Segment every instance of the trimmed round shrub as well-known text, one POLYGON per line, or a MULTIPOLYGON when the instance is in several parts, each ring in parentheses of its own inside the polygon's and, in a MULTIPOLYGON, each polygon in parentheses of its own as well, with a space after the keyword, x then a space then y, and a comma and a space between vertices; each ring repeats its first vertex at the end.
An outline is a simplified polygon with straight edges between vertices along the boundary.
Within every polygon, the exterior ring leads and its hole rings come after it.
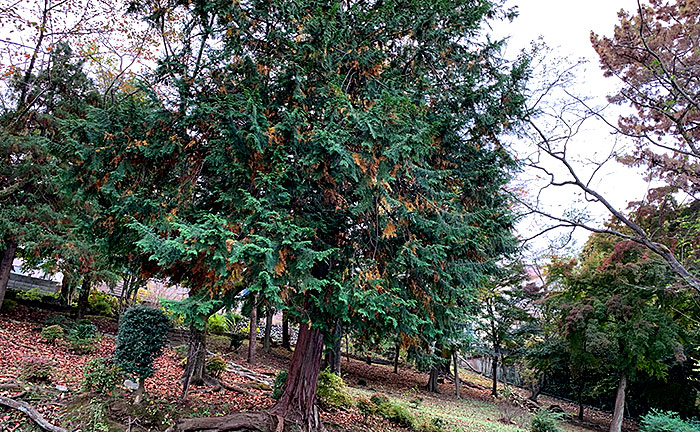
POLYGON ((216 378, 219 378, 227 368, 227 363, 224 358, 220 355, 217 354, 210 357, 205 364, 206 372, 210 375, 216 378))
POLYGON ((42 328, 40 335, 48 342, 54 344, 59 340, 64 338, 64 332, 63 328, 59 325, 53 325, 42 328))
POLYGON ((123 376, 121 369, 110 359, 102 358, 95 358, 87 362, 84 369, 82 384, 82 390, 87 392, 110 393, 121 383, 123 376))
POLYGON ((154 372, 153 361, 160 356, 165 345, 168 332, 170 328, 170 321, 168 317, 163 311, 147 306, 138 306, 128 309, 122 316, 120 322, 115 353, 115 362, 121 369, 142 379, 152 376, 154 372))
POLYGON ((319 402, 328 407, 345 407, 351 405, 351 400, 345 392, 346 386, 341 377, 326 370, 319 373, 316 396, 319 402))
POLYGON ((220 314, 213 314, 208 318, 207 325, 207 329, 209 333, 216 334, 226 334, 229 330, 229 326, 225 316, 220 314))

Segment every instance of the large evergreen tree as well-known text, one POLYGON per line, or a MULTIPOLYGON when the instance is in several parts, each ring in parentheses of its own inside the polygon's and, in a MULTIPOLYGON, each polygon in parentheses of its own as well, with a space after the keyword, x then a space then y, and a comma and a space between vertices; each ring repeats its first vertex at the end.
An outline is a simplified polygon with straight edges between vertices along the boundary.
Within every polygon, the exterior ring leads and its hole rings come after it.
POLYGON ((321 428, 315 404, 315 391, 325 339, 329 341, 338 320, 347 321, 350 316, 391 323, 427 352, 447 343, 456 316, 461 314, 497 258, 511 249, 508 201, 499 193, 513 164, 497 138, 520 113, 526 64, 509 65, 500 58, 499 46, 480 33, 485 19, 504 13, 493 2, 475 0, 396 3, 381 1, 367 3, 310 1, 192 2, 134 5, 133 12, 143 14, 164 37, 164 53, 148 90, 107 109, 100 107, 69 125, 70 143, 83 159, 73 171, 81 190, 98 198, 104 223, 127 236, 136 235, 145 268, 215 296, 242 285, 281 306, 301 324, 284 392, 269 415, 183 420, 175 427, 181 430, 221 430, 255 422, 273 426, 281 419, 309 431, 321 428), (403 310, 407 319, 396 319, 403 310))

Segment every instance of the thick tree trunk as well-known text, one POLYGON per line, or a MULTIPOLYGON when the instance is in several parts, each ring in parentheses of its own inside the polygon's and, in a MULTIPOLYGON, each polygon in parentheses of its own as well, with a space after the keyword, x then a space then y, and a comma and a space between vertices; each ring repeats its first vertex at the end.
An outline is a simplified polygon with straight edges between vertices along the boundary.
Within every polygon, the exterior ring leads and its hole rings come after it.
POLYGON ((190 335, 188 343, 188 352, 187 361, 183 376, 183 387, 180 396, 181 401, 185 400, 190 385, 204 385, 206 353, 206 323, 204 329, 200 330, 193 325, 190 328, 190 335))
POLYGON ((610 427, 609 432, 621 432, 622 424, 624 419, 625 399, 626 395, 625 394, 627 382, 627 377, 625 373, 621 373, 620 379, 617 392, 613 417, 610 427))
POLYGON ((338 320, 335 327, 334 332, 334 343, 332 349, 327 352, 326 357, 325 365, 329 368, 330 372, 340 376, 341 372, 341 345, 342 331, 341 327, 340 320, 338 320))
POLYGON ((283 311, 282 324, 282 347, 286 349, 291 350, 290 340, 289 325, 289 321, 287 311, 283 311))
POLYGON ((251 364, 255 363, 256 352, 257 334, 257 314, 256 295, 253 294, 252 299, 252 305, 250 317, 249 330, 249 342, 247 362, 251 364))
POLYGON ((436 364, 430 368, 429 378, 428 382, 426 386, 426 390, 430 392, 439 393, 438 386, 438 382, 439 370, 436 364))
POLYGON ((454 371, 455 381, 455 386, 456 396, 459 400, 460 396, 460 383, 461 385, 458 366, 458 353, 455 349, 455 351, 453 354, 454 371))
POLYGON ((498 355, 494 355, 492 359, 492 388, 491 395, 494 397, 498 397, 498 392, 497 388, 498 384, 498 355))
POLYGON ((272 322, 274 310, 268 307, 266 310, 266 321, 265 325, 263 345, 266 352, 270 352, 271 348, 271 338, 272 322))
POLYGON ((290 422, 298 424, 304 432, 323 430, 315 403, 317 382, 320 369, 324 345, 323 336, 319 329, 310 329, 306 323, 300 323, 298 338, 293 354, 284 391, 277 403, 270 411, 272 414, 280 416, 290 422))
POLYGON ((9 241, 6 245, 6 248, 3 253, 2 260, 0 263, 0 309, 3 303, 6 292, 11 270, 17 247, 17 243, 13 241, 9 241))
POLYGON ((400 347, 399 343, 396 343, 395 348, 395 350, 393 362, 393 373, 396 374, 398 373, 398 365, 399 361, 400 347))
POLYGON ((91 287, 91 281, 88 276, 84 276, 83 281, 81 285, 78 302, 77 319, 79 322, 86 314, 88 305, 88 301, 91 287))

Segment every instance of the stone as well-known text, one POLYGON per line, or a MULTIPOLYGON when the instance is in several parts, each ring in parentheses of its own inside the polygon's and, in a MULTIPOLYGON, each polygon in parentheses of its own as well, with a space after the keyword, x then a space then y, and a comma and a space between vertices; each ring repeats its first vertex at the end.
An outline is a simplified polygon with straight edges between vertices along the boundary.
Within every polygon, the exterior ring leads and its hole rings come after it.
POLYGON ((126 389, 134 390, 138 389, 139 386, 138 383, 128 379, 125 379, 123 383, 124 387, 128 388, 126 389))
POLYGON ((57 390, 61 392, 66 392, 68 391, 68 387, 63 385, 57 385, 55 386, 56 390, 57 390))

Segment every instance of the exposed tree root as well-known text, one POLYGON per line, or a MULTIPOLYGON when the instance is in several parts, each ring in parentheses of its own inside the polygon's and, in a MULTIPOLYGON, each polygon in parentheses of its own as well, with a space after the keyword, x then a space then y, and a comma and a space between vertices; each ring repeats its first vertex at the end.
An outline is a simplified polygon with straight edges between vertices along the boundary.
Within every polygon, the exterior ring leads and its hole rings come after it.
POLYGON ((24 402, 1 396, 0 397, 0 405, 6 406, 21 411, 36 423, 41 428, 50 432, 69 432, 68 430, 54 425, 50 423, 34 408, 30 405, 24 402))
POLYGON ((260 412, 256 413, 236 413, 221 417, 193 418, 179 420, 176 424, 170 427, 166 432, 281 432, 285 431, 285 421, 282 417, 273 415, 266 412, 260 412))
POLYGON ((255 393, 249 391, 243 388, 233 385, 227 384, 220 380, 212 377, 205 377, 204 380, 206 384, 216 386, 232 391, 248 395, 254 395, 255 393))

